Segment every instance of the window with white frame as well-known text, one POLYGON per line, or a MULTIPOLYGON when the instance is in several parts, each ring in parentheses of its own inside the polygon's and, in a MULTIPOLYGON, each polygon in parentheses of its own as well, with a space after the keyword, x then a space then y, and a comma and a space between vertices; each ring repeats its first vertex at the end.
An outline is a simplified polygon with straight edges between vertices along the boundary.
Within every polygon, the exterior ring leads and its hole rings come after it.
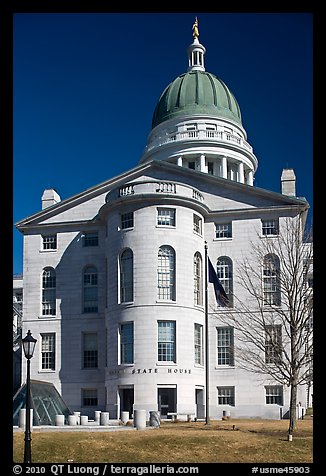
POLYGON ((202 235, 202 218, 199 216, 195 214, 193 214, 193 230, 194 232, 200 234, 198 235, 202 235))
POLYGON ((48 267, 44 269, 42 276, 42 316, 52 316, 56 314, 56 271, 52 268, 48 267))
POLYGON ((217 328, 217 365, 225 365, 234 366, 234 329, 231 327, 224 327, 220 328, 217 328))
POLYGON ((83 368, 85 369, 94 368, 98 368, 98 340, 97 333, 83 333, 83 368))
POLYGON ((283 405, 283 390, 282 386, 277 385, 275 386, 265 386, 265 390, 266 404, 274 404, 283 405))
POLYGON ((169 208, 158 208, 157 211, 157 225, 160 226, 164 226, 175 227, 175 209, 169 208))
POLYGON ((233 386, 220 386, 222 387, 217 387, 218 395, 218 405, 229 405, 234 406, 235 404, 235 387, 233 386))
POLYGON ((232 222, 228 223, 215 223, 215 236, 217 239, 228 238, 232 238, 232 222))
POLYGON ((83 313, 94 313, 98 312, 98 275, 97 270, 94 266, 89 266, 84 269, 83 276, 83 313))
POLYGON ((176 325, 175 321, 158 321, 158 361, 163 362, 176 362, 176 325))
POLYGON ((267 236, 273 236, 278 235, 279 231, 279 227, 278 220, 274 219, 270 219, 272 220, 262 220, 262 235, 267 236))
POLYGON ((125 213, 121 214, 121 229, 126 229, 135 227, 134 226, 134 213, 132 212, 127 212, 129 213, 125 213))
POLYGON ((83 236, 83 246, 86 247, 94 247, 98 246, 98 232, 85 232, 83 236))
POLYGON ((233 265, 232 260, 226 256, 222 256, 218 258, 216 266, 217 276, 229 300, 228 306, 231 307, 233 306, 233 265))
POLYGON ((132 250, 128 248, 124 250, 121 254, 120 259, 120 303, 129 302, 133 302, 133 254, 132 250))
POLYGON ((175 301, 175 253, 173 248, 167 245, 159 247, 158 256, 158 299, 162 300, 175 301))
POLYGON ((194 269, 194 304, 197 305, 202 305, 203 303, 202 288, 203 290, 202 275, 202 258, 200 253, 196 252, 194 256, 194 261, 193 265, 194 269))
POLYGON ((281 303, 280 276, 280 263, 279 258, 273 254, 269 254, 264 257, 263 264, 262 276, 263 280, 263 297, 265 306, 279 306, 281 303))
POLYGON ((55 333, 48 333, 44 334, 41 334, 41 370, 55 370, 55 333))
POLYGON ((81 390, 82 396, 82 407, 97 407, 98 405, 98 394, 97 389, 83 389, 81 390))
POLYGON ((195 364, 202 365, 203 365, 203 326, 195 322, 194 327, 194 348, 195 360, 195 364))
POLYGON ((282 329, 281 325, 266 325, 265 328, 265 362, 268 364, 272 364, 280 362, 282 357, 282 329))
POLYGON ((124 323, 120 325, 120 364, 132 364, 134 361, 134 326, 133 322, 127 322, 129 323, 124 323))
POLYGON ((43 250, 56 250, 57 248, 57 235, 55 234, 51 235, 42 235, 42 242, 43 250))

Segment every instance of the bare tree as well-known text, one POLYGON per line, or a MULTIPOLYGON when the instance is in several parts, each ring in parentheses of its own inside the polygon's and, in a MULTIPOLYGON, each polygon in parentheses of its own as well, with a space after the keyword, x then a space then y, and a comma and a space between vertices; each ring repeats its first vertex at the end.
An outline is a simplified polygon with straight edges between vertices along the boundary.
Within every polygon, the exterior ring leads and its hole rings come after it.
POLYGON ((218 313, 218 318, 236 329, 238 343, 235 350, 237 363, 240 367, 268 378, 290 388, 290 402, 288 435, 290 440, 296 424, 297 389, 300 384, 312 384, 312 294, 311 283, 308 279, 314 252, 309 232, 304 234, 302 214, 294 218, 284 218, 280 220, 280 230, 276 236, 259 237, 250 247, 250 257, 246 256, 237 265, 237 284, 243 288, 240 298, 235 295, 231 296, 232 306, 218 313))

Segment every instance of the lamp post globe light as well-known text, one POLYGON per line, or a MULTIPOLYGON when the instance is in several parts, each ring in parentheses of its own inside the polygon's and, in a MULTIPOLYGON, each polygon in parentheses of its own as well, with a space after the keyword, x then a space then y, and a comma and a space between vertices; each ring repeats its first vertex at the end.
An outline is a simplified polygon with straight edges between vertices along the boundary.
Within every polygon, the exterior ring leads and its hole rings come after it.
POLYGON ((26 337, 22 341, 24 354, 27 360, 27 366, 26 389, 26 413, 25 426, 24 463, 31 463, 31 442, 30 419, 30 410, 31 406, 30 395, 30 360, 33 356, 35 347, 37 340, 32 337, 30 330, 29 329, 26 337))

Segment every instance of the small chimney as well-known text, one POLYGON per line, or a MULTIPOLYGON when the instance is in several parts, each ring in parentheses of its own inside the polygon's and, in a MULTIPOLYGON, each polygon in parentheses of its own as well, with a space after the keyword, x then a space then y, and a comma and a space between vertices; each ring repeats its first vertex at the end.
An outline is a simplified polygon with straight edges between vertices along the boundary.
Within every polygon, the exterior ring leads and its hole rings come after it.
POLYGON ((61 199, 57 192, 53 189, 45 189, 42 196, 42 210, 43 210, 61 201, 61 199))
POLYGON ((295 197, 296 195, 296 177, 293 169, 285 168, 287 169, 283 169, 281 177, 281 193, 288 196, 292 196, 295 197))

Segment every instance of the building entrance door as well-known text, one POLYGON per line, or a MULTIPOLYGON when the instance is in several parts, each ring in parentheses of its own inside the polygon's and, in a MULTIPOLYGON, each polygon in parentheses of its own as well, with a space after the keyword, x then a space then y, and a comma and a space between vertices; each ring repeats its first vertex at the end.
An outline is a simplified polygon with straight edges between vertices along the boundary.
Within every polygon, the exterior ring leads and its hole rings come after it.
POLYGON ((196 418, 199 419, 204 419, 205 417, 205 413, 204 394, 204 389, 202 388, 196 388, 195 391, 196 414, 196 418))
POLYGON ((132 388, 122 388, 124 389, 120 389, 120 403, 121 401, 120 407, 120 411, 128 411, 129 413, 129 418, 132 418, 133 413, 134 395, 134 389, 132 388))
POLYGON ((176 412, 176 388, 158 388, 158 410, 160 411, 161 417, 162 418, 164 419, 168 418, 168 413, 173 412, 171 413, 176 412))

